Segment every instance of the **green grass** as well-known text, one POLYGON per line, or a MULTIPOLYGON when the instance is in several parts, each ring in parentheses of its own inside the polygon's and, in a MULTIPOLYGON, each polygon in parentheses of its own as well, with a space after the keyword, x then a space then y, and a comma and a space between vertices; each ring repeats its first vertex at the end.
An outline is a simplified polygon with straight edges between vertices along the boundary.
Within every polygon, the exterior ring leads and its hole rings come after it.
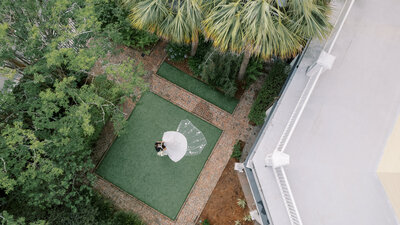
POLYGON ((193 77, 176 68, 175 67, 164 62, 160 67, 157 73, 162 77, 166 79, 192 93, 215 105, 224 110, 232 114, 235 108, 238 103, 238 100, 234 98, 226 96, 221 92, 193 77))
POLYGON ((141 98, 128 120, 125 132, 119 137, 115 141, 97 169, 97 174, 109 181, 170 218, 175 219, 179 211, 216 143, 220 136, 222 131, 210 124, 152 93, 146 92, 141 98), (186 156, 180 161, 175 163, 166 156, 162 157, 157 156, 154 146, 154 142, 160 140, 165 131, 175 131, 180 121, 185 119, 188 119, 198 128, 202 131, 205 136, 208 143, 202 153, 196 156, 186 156))

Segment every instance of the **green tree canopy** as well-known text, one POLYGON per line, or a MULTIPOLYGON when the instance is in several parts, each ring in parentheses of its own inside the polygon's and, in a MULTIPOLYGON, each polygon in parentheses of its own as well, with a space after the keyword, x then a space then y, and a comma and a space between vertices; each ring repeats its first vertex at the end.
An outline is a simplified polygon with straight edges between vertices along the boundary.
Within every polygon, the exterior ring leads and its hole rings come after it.
MULTIPOLYGON (((142 78, 144 71, 135 61, 129 60, 120 64, 112 64, 107 62, 104 57, 112 49, 108 38, 103 35, 94 8, 94 0, 66 0, 44 1, 29 0, 23 1, 4 0, 0 2, 0 73, 9 75, 20 74, 20 83, 7 84, 0 93, 0 211, 7 210, 15 216, 31 216, 43 218, 52 217, 49 213, 60 209, 74 213, 83 206, 90 206, 92 199, 91 183, 95 180, 91 172, 94 167, 90 157, 93 145, 106 121, 111 119, 118 131, 123 128, 124 116, 120 106, 127 97, 133 97, 147 87, 142 78), (94 77, 91 70, 96 61, 104 61, 105 73, 94 77), (33 210, 25 210, 30 206, 33 210)), ((8 219, 10 224, 15 219, 7 213, 8 219)), ((24 220, 20 218, 14 223, 23 224, 24 220)), ((28 222, 36 221, 30 217, 28 222)))

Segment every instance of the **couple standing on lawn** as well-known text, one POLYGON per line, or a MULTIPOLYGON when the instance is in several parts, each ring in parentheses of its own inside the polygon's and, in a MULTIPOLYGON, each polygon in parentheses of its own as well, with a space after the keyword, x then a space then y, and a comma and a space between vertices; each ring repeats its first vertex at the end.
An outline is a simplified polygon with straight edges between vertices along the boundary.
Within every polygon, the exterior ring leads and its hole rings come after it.
POLYGON ((165 145, 164 142, 165 141, 158 141, 156 142, 155 143, 155 150, 157 151, 157 155, 162 156, 168 155, 167 154, 166 150, 167 150, 165 145))

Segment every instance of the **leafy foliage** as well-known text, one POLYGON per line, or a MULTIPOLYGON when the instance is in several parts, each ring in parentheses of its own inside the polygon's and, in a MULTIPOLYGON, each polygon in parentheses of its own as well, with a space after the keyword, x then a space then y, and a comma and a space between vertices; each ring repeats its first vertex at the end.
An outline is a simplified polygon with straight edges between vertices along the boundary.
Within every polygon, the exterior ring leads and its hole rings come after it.
MULTIPOLYGON (((119 121, 123 122, 123 115, 117 105, 119 99, 113 102, 101 96, 103 91, 94 85, 98 82, 78 88, 75 77, 67 77, 60 81, 55 81, 53 88, 40 90, 40 84, 36 79, 37 85, 25 80, 20 83, 14 92, 1 95, 0 99, 8 103, 3 106, 1 117, 6 118, 4 122, 0 123, 2 143, 0 147, 0 155, 7 165, 7 173, 1 176, 13 181, 1 183, 7 193, 16 189, 28 199, 28 204, 44 208, 60 205, 64 205, 76 210, 75 205, 88 200, 76 193, 75 187, 79 187, 80 191, 89 188, 85 183, 94 179, 88 173, 93 167, 90 158, 91 149, 89 144, 97 138, 96 128, 100 129, 110 114, 115 118, 115 125, 119 121), (36 91, 37 95, 25 95, 25 93, 31 93, 36 91)), ((123 87, 119 88, 114 84, 110 91, 123 94, 127 91, 123 87)))
POLYGON ((247 222, 251 222, 253 219, 251 215, 249 214, 248 214, 243 217, 243 221, 247 222))
POLYGON ((209 221, 207 220, 209 219, 204 219, 206 220, 202 221, 201 225, 211 225, 209 221))
POLYGON ((239 69, 239 62, 240 58, 235 55, 229 54, 222 54, 212 49, 206 54, 204 62, 201 65, 201 71, 200 75, 201 79, 210 84, 218 87, 228 96, 233 97, 237 91, 236 80, 236 75, 239 69))
POLYGON ((189 57, 188 64, 190 69, 193 73, 194 75, 199 76, 200 76, 201 70, 201 65, 204 60, 205 56, 206 56, 207 52, 209 52, 212 45, 213 44, 209 41, 205 41, 204 38, 204 36, 200 36, 199 43, 196 53, 194 56, 189 57))
POLYGON ((137 29, 132 28, 128 19, 129 12, 126 8, 121 5, 120 1, 100 0, 96 0, 95 8, 97 13, 98 19, 101 23, 101 27, 104 32, 116 43, 143 50, 145 47, 153 45, 158 41, 158 37, 143 30, 137 29))
MULTIPOLYGON (((36 1, 0 1, 0 19, 1 23, 0 34, 0 67, 13 69, 18 73, 24 72, 33 75, 37 75, 53 71, 57 68, 61 68, 63 71, 57 74, 57 78, 63 78, 64 73, 62 72, 67 71, 77 77, 92 67, 97 57, 102 55, 102 51, 109 46, 106 42, 99 43, 101 39, 91 40, 91 48, 86 48, 89 39, 95 35, 99 30, 96 22, 93 18, 93 4, 87 3, 83 0, 65 1, 48 1, 37 4, 36 1)), ((46 76, 41 79, 51 79, 46 76)))
POLYGON ((248 116, 250 120, 258 125, 264 124, 265 114, 266 110, 273 104, 275 100, 278 96, 285 83, 288 73, 288 65, 281 61, 275 62, 267 76, 266 80, 255 101, 248 116))
POLYGON ((169 59, 170 59, 173 61, 181 61, 187 58, 188 58, 188 52, 190 51, 190 47, 188 45, 182 44, 172 43, 174 42, 169 42, 165 49, 169 59))
MULTIPOLYGON (((26 218, 22 217, 16 218, 6 211, 1 212, 0 214, 4 219, 0 218, 0 223, 3 224, 23 225, 27 224, 34 225, 43 225, 47 224, 58 225, 66 225, 64 224, 74 225, 144 225, 140 218, 132 213, 116 210, 110 202, 95 192, 91 197, 90 201, 79 206, 79 210, 75 212, 71 210, 61 206, 49 209, 46 213, 40 212, 35 208, 27 208, 25 205, 15 206, 24 208, 20 210, 29 211, 26 218), (35 217, 41 217, 47 220, 36 220, 35 217), (29 222, 29 220, 33 220, 33 222, 29 222)), ((18 213, 16 209, 12 209, 14 213, 18 213)))
MULTIPOLYGON (((229 96, 234 96, 237 90, 236 77, 239 67, 240 57, 229 53, 221 53, 212 48, 211 42, 206 42, 201 39, 195 56, 189 58, 188 64, 192 72, 206 82, 218 87, 222 90, 229 96)), ((263 64, 261 60, 254 58, 252 58, 246 72, 246 83, 247 87, 256 80, 257 80, 262 73, 263 68, 263 64)))
POLYGON ((120 64, 111 64, 107 66, 106 65, 105 74, 107 74, 107 78, 111 80, 116 83, 118 88, 114 91, 121 91, 123 96, 127 96, 134 97, 134 89, 142 90, 146 88, 146 85, 141 77, 146 73, 141 63, 135 67, 136 62, 132 59, 128 59, 120 64))
POLYGON ((91 75, 91 69, 95 62, 103 58, 113 47, 101 31, 93 2, 89 0, 25 1, 17 1, 5 0, 0 2, 0 65, 0 72, 8 74, 17 74, 21 76, 19 83, 6 85, 0 96, 0 211, 6 211, 18 218, 8 216, 7 224, 23 224, 53 218, 57 221, 66 221, 62 224, 95 224, 97 207, 92 204, 94 196, 91 186, 95 178, 91 171, 94 166, 90 157, 93 143, 97 140, 100 131, 108 119, 112 120, 117 130, 123 129, 124 115, 119 106, 126 97, 133 97, 146 87, 141 77, 144 73, 133 60, 118 65, 106 64, 105 74, 96 77, 91 75))
POLYGON ((224 95, 224 93, 216 89, 208 84, 194 77, 187 74, 173 66, 165 62, 160 66, 160 67, 157 73, 161 76, 175 84, 198 96, 209 102, 230 113, 234 113, 233 112, 235 108, 238 103, 237 99, 230 97, 224 95))
POLYGON ((234 145, 233 150, 231 157, 237 159, 235 160, 240 160, 242 154, 242 150, 240 142, 239 141, 234 145))
POLYGON ((112 224, 123 225, 139 225, 143 224, 139 218, 136 215, 130 214, 123 212, 119 211, 114 214, 114 219, 112 220, 112 224))
POLYGON ((188 65, 191 71, 194 75, 199 77, 201 72, 201 65, 203 61, 203 57, 190 57, 188 61, 188 65))
MULTIPOLYGON (((18 218, 14 218, 14 216, 9 214, 7 211, 5 211, 0 214, 1 218, 0 216, 1 221, 0 221, 2 225, 6 224, 11 225, 24 225, 26 224, 25 220, 26 219, 22 217, 18 218)), ((45 222, 47 221, 41 220, 39 220, 34 222, 28 223, 31 225, 44 225, 49 224, 45 222)))
POLYGON ((243 209, 245 208, 247 204, 245 200, 243 199, 237 199, 237 205, 243 209))
POLYGON ((94 194, 89 203, 82 206, 78 212, 74 212, 60 208, 53 209, 48 220, 50 224, 59 225, 69 224, 74 225, 82 225, 80 224, 89 225, 106 225, 110 224, 115 225, 143 225, 144 223, 135 215, 122 211, 117 211, 108 200, 104 200, 99 194, 94 194))
POLYGON ((262 75, 263 65, 262 61, 259 59, 253 57, 250 61, 248 66, 246 69, 246 84, 247 88, 249 86, 258 79, 262 75))

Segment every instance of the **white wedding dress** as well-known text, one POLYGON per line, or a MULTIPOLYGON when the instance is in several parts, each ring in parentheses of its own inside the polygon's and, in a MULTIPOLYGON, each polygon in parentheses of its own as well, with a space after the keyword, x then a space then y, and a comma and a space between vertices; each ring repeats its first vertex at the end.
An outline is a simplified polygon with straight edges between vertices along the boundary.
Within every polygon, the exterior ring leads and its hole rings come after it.
POLYGON ((164 133, 162 139, 164 142, 166 149, 163 155, 168 155, 172 161, 177 162, 182 159, 186 154, 191 156, 200 154, 204 148, 206 146, 207 142, 203 133, 188 120, 187 119, 181 121, 178 126, 177 131, 168 131, 164 133))

